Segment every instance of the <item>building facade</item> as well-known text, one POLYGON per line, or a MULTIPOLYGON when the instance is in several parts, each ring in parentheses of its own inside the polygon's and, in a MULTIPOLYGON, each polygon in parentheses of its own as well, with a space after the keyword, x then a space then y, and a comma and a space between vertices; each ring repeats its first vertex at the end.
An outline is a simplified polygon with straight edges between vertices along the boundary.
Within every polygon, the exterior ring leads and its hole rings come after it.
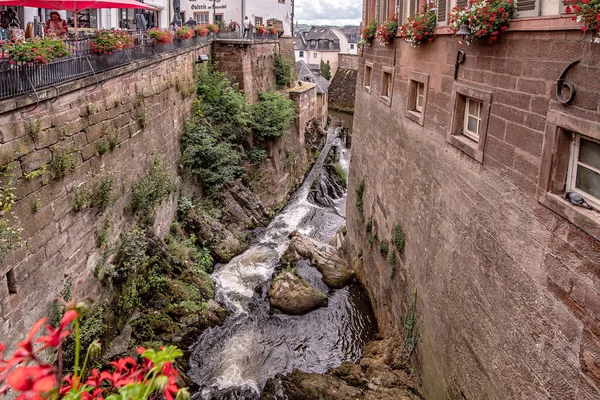
POLYGON ((323 127, 327 125, 328 113, 328 106, 329 98, 328 94, 330 82, 322 76, 319 69, 313 69, 303 61, 298 61, 296 64, 296 69, 298 73, 298 79, 303 82, 308 82, 316 84, 317 100, 317 117, 323 127))
MULTIPOLYGON (((483 41, 466 46, 449 32, 446 12, 456 5, 455 1, 441 2, 435 41, 414 48, 397 37, 388 47, 376 42, 365 46, 359 61, 350 171, 347 226, 350 244, 373 304, 382 332, 389 335, 401 333, 412 315, 418 328, 414 347, 408 347, 412 368, 426 399, 600 399, 600 212, 600 98, 600 46, 582 33, 581 24, 564 14, 560 0, 517 2, 517 12, 509 30, 495 42, 483 41), (569 191, 581 194, 595 210, 578 207, 564 198, 569 191), (384 242, 391 243, 398 237, 406 238, 400 251, 391 247, 395 257, 383 256, 384 242), (575 97, 571 98, 560 77, 575 88, 575 97)), ((363 23, 399 12, 401 21, 422 7, 422 2, 364 0, 363 23)))

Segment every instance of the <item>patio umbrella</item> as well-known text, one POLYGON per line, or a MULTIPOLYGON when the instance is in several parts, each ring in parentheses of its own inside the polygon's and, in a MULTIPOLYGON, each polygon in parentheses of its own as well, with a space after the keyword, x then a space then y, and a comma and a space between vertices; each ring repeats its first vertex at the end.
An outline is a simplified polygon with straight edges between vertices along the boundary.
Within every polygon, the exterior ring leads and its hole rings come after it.
POLYGON ((111 8, 123 8, 140 9, 155 10, 155 8, 135 0, 0 0, 0 6, 17 6, 52 9, 57 10, 65 10, 73 13, 75 34, 77 31, 77 13, 82 10, 88 9, 111 8))

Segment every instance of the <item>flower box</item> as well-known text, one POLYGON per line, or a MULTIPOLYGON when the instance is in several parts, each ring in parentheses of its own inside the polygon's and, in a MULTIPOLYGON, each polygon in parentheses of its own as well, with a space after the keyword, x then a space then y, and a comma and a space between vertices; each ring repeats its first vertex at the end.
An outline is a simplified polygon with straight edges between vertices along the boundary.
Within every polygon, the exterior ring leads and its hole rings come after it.
POLYGON ((589 31, 592 32, 592 41, 595 43, 600 43, 600 0, 564 0, 565 10, 566 14, 573 14, 572 20, 583 23, 583 25, 581 29, 584 33, 589 31))
POLYGON ((400 27, 400 36, 413 47, 417 47, 424 42, 430 42, 435 39, 434 30, 436 26, 436 11, 429 6, 425 6, 423 12, 415 14, 414 16, 408 18, 405 24, 400 27))
POLYGON ((500 35, 506 32, 510 25, 515 9, 513 0, 469 0, 468 4, 464 7, 454 7, 449 14, 449 20, 450 28, 455 35, 463 25, 468 26, 469 34, 465 42, 472 43, 487 38, 492 42, 496 41, 500 35))

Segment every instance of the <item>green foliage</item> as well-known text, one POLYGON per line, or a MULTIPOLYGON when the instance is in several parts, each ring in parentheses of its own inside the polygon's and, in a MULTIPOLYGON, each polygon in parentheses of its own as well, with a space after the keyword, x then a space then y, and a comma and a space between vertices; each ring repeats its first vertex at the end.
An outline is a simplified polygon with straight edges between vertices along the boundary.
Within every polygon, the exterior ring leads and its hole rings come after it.
POLYGON ((340 227, 339 232, 343 234, 341 235, 346 235, 347 233, 347 229, 346 225, 344 225, 340 227))
POLYGON ((87 114, 90 115, 94 114, 95 113, 97 109, 95 104, 91 103, 87 105, 87 114))
POLYGON ((114 131, 116 130, 112 130, 107 134, 108 140, 109 148, 111 151, 115 149, 119 144, 119 139, 118 132, 114 131))
POLYGON ((132 207, 135 212, 139 212, 146 215, 151 215, 162 200, 170 194, 175 188, 174 179, 172 175, 167 169, 163 162, 160 158, 156 158, 149 172, 133 187, 132 194, 132 207))
POLYGON ((292 82, 292 69, 290 63, 287 58, 286 58, 279 53, 275 53, 274 58, 274 67, 275 71, 276 83, 277 87, 282 88, 290 87, 292 82))
POLYGON ((41 132, 41 123, 40 119, 36 119, 34 120, 30 120, 28 124, 28 128, 29 134, 33 141, 36 142, 39 140, 41 132))
POLYGON ((372 220, 369 220, 366 225, 366 232, 369 233, 372 231, 372 225, 373 227, 372 220))
POLYGON ((258 140, 263 140, 276 139, 285 134, 287 129, 292 121, 296 116, 296 110, 294 102, 274 92, 263 92, 259 94, 260 101, 251 107, 251 113, 252 117, 251 122, 254 137, 258 140))
POLYGON ((98 154, 99 155, 101 156, 106 153, 110 150, 110 144, 108 138, 104 137, 103 137, 96 142, 96 146, 98 154))
POLYGON ((16 201, 16 197, 14 193, 15 189, 15 180, 12 172, 13 164, 10 163, 3 166, 0 170, 0 178, 6 182, 0 189, 0 263, 3 262, 7 254, 22 245, 22 241, 20 235, 20 230, 16 226, 16 220, 12 208, 16 201))
POLYGON ((405 246, 406 238, 401 225, 399 224, 398 224, 393 228, 392 233, 392 242, 399 253, 403 253, 405 246))
POLYGON ((107 217, 104 221, 103 225, 101 230, 97 232, 96 239, 96 246, 99 248, 103 246, 106 242, 108 238, 108 230, 110 226, 110 222, 108 218, 107 217))
POLYGON ((90 199, 90 194, 89 190, 85 187, 81 187, 76 190, 74 194, 73 203, 73 211, 78 212, 82 209, 88 206, 90 199))
POLYGON ((150 112, 148 107, 144 106, 142 106, 139 112, 139 119, 140 125, 142 129, 146 128, 147 125, 149 121, 150 112))
POLYGON ((380 254, 384 257, 387 257, 389 252, 389 242, 385 240, 384 240, 380 242, 379 247, 380 254))
POLYGON ((241 156, 230 143, 220 141, 210 133, 207 127, 199 124, 189 124, 181 139, 182 151, 181 164, 185 172, 189 173, 203 185, 206 194, 211 197, 217 197, 223 188, 232 183, 237 179, 241 177, 244 171, 241 165, 241 156))
POLYGON ((90 197, 89 202, 91 207, 96 207, 102 212, 106 210, 113 200, 111 195, 114 188, 114 178, 111 176, 101 180, 95 184, 90 197))
POLYGON ((61 178, 67 175, 67 173, 75 169, 77 159, 76 158, 76 149, 72 146, 69 145, 65 146, 60 145, 56 145, 53 149, 53 159, 51 164, 55 170, 58 177, 61 178))
POLYGON ((321 74, 325 79, 330 80, 331 78, 331 67, 329 61, 325 62, 321 60, 320 67, 321 74))
MULTIPOLYGON (((106 332, 107 326, 105 319, 104 321, 105 308, 99 305, 94 307, 81 317, 80 326, 80 344, 81 348, 86 349, 91 345, 93 341, 103 337, 106 332)), ((72 335, 70 335, 63 344, 63 354, 64 366, 68 369, 72 367, 74 363, 75 347, 75 341, 72 335)))
POLYGON ((364 218, 363 199, 364 192, 365 188, 365 184, 364 180, 362 180, 359 185, 356 189, 356 202, 355 204, 361 216, 361 218, 364 218))
POLYGON ((256 148, 253 148, 250 153, 250 158, 252 162, 260 163, 264 161, 268 158, 267 152, 264 150, 256 148))
POLYGON ((405 365, 409 365, 409 359, 412 352, 416 346, 418 334, 418 328, 416 324, 416 309, 417 291, 415 288, 412 302, 410 308, 405 316, 403 336, 404 336, 404 349, 403 360, 405 365))
POLYGON ((144 266, 148 262, 149 258, 147 251, 148 244, 145 230, 138 227, 134 227, 126 233, 122 234, 115 261, 113 282, 118 283, 122 283, 128 278, 129 274, 136 271, 144 266))
POLYGON ((395 267, 396 259, 396 255, 395 251, 391 250, 393 251, 389 252, 387 259, 388 263, 394 267, 395 267))
POLYGON ((28 172, 30 173, 25 174, 25 178, 28 179, 34 179, 44 175, 48 166, 44 165, 39 168, 35 170, 28 172))
POLYGON ((250 133, 249 125, 250 117, 244 95, 237 86, 227 79, 224 73, 220 72, 215 65, 210 65, 207 70, 200 73, 198 79, 198 102, 196 102, 194 107, 196 116, 202 115, 217 133, 218 138, 233 142, 238 142, 244 140, 250 133))
POLYGON ((40 209, 41 205, 41 200, 38 196, 32 204, 32 212, 35 213, 40 209))
POLYGON ((334 170, 337 177, 342 184, 344 188, 347 186, 347 173, 342 166, 338 163, 336 163, 334 167, 334 170))

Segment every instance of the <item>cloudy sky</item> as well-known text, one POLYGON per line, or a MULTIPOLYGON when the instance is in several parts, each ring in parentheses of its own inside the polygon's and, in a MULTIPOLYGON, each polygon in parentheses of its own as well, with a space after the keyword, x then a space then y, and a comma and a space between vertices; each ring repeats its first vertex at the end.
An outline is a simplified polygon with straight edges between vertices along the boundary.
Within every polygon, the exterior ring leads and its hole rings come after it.
POLYGON ((362 0, 295 0, 295 18, 299 23, 319 25, 356 25, 360 24, 361 14, 362 0))

